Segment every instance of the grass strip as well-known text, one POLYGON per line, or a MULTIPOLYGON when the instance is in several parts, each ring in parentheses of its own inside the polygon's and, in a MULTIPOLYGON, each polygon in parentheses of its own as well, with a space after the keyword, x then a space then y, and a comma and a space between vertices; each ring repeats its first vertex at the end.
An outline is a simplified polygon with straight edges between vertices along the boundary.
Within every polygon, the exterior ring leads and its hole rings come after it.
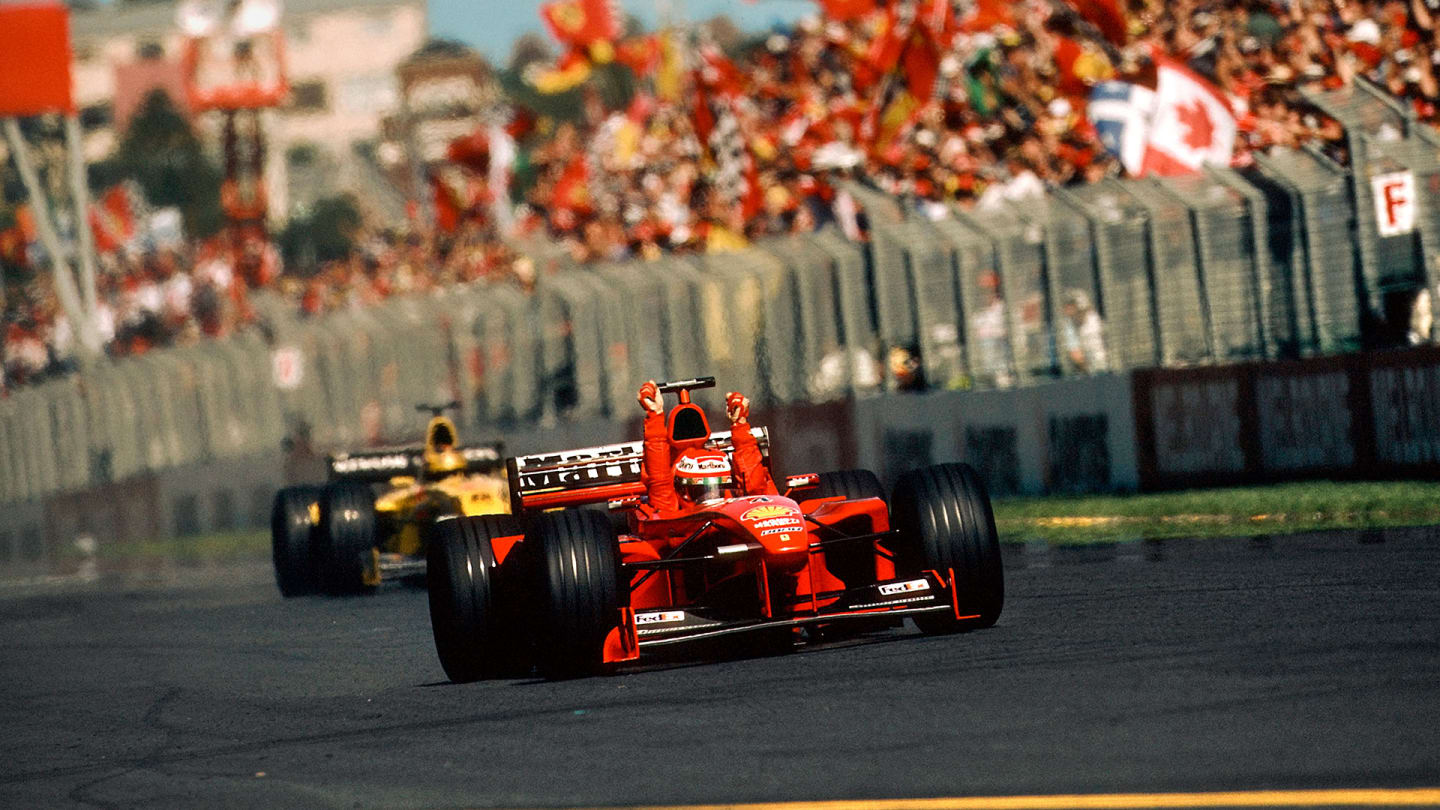
POLYGON ((1035 497, 996 499, 994 505, 997 528, 1004 542, 1044 541, 1058 545, 1076 545, 1142 538, 1250 536, 1325 530, 1389 528, 1440 524, 1440 483, 1424 481, 1352 482, 1317 481, 1260 486, 1127 495, 1035 497))
MULTIPOLYGON (((95 558, 104 561, 132 561, 162 558, 184 563, 194 563, 204 561, 224 561, 261 558, 269 555, 271 543, 269 529, 220 532, 166 539, 158 539, 136 542, 101 542, 95 546, 95 558)), ((79 548, 68 547, 61 556, 66 559, 78 559, 85 556, 79 548)))
MULTIPOLYGON (((1003 542, 1012 543, 1039 540, 1056 545, 1083 545, 1145 538, 1236 537, 1328 530, 1391 528, 1440 524, 1440 483, 1427 481, 1349 482, 1318 481, 1262 486, 1140 494, 998 498, 993 502, 997 528, 1003 542)), ((264 558, 271 552, 268 529, 225 532, 124 544, 100 543, 96 555, 101 560, 134 560, 168 558, 183 562, 264 558)), ((65 556, 80 556, 72 548, 65 556)))

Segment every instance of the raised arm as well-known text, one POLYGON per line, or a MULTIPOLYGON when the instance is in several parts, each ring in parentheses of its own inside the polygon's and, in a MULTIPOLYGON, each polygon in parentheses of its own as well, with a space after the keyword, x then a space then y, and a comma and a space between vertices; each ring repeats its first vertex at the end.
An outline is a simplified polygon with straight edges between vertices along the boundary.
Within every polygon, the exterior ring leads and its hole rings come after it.
POLYGON ((779 494, 764 463, 763 459, 748 422, 749 400, 738 392, 729 392, 726 397, 726 413, 732 425, 733 458, 736 480, 745 495, 779 494))
POLYGON ((646 488, 651 507, 662 512, 678 510, 679 503, 673 480, 671 449, 665 423, 662 397, 655 382, 651 380, 642 385, 638 392, 637 399, 645 412, 643 445, 642 480, 646 488))

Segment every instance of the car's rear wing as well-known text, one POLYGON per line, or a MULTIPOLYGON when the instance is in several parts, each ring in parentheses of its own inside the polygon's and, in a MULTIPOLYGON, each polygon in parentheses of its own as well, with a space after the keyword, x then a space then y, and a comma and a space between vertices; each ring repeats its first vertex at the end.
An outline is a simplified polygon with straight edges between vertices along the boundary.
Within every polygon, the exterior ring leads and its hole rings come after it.
MULTIPOLYGON (((396 476, 419 476, 424 468, 424 446, 406 446, 332 455, 327 458, 329 479, 377 483, 383 483, 396 476)), ((466 461, 465 473, 469 474, 496 471, 504 464, 503 443, 495 442, 457 448, 466 461)))
MULTIPOLYGON (((641 441, 514 457, 506 461, 514 515, 529 510, 576 506, 644 495, 645 489, 641 477, 643 446, 641 441)), ((733 450, 730 431, 713 433, 706 443, 707 448, 731 454, 733 450)), ((751 431, 764 458, 768 461, 770 446, 768 428, 755 426, 751 431)))

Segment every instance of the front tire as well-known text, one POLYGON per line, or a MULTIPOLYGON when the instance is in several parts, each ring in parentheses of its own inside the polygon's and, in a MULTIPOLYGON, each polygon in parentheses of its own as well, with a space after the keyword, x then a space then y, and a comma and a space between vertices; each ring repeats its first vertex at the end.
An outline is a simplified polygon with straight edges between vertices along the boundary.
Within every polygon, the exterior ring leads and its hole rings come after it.
POLYGON ((603 653, 605 638, 619 623, 619 608, 628 602, 628 594, 621 594, 618 539, 605 512, 571 509, 540 515, 528 536, 534 543, 539 584, 537 613, 539 621, 536 656, 541 673, 552 679, 598 674, 604 671, 603 653))
POLYGON ((277 491, 272 508, 272 557, 277 585, 282 595, 288 598, 316 593, 319 585, 312 544, 316 528, 311 518, 311 508, 320 499, 321 489, 314 486, 290 486, 277 491))
POLYGON ((373 593, 374 586, 364 582, 367 557, 373 554, 377 542, 376 531, 377 520, 374 508, 374 496, 369 486, 358 482, 340 481, 325 487, 320 503, 320 542, 321 580, 328 592, 337 595, 373 593))
POLYGON ((427 579, 430 615, 436 649, 446 675, 454 683, 465 683, 481 679, 523 674, 530 669, 530 655, 514 604, 509 605, 497 585, 499 571, 492 544, 494 538, 524 533, 520 520, 508 514, 452 518, 435 523, 427 552, 427 579))
POLYGON ((897 484, 891 501, 892 526, 902 533, 896 556, 897 569, 903 576, 918 576, 923 570, 935 570, 943 576, 953 569, 960 614, 978 616, 972 619, 958 620, 951 614, 926 614, 914 617, 918 628, 927 633, 945 633, 990 627, 998 620, 1004 601, 1003 565, 989 497, 977 473, 967 464, 941 464, 906 473, 897 484))

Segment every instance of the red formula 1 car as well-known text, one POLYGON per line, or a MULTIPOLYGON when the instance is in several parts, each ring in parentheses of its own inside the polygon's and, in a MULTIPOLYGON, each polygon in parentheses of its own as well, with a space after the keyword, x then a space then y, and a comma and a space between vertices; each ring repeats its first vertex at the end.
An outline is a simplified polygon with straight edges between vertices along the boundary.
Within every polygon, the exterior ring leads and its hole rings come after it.
MULTIPOLYGON (((657 648, 739 633, 789 646, 802 626, 816 631, 807 637, 827 637, 848 627, 896 623, 908 615, 923 632, 942 634, 994 625, 1003 607, 1003 569, 989 498, 974 471, 964 464, 943 464, 910 472, 901 478, 888 502, 874 474, 863 470, 791 476, 782 495, 733 495, 708 501, 679 514, 660 515, 645 501, 641 441, 514 458, 508 462, 513 515, 459 516, 444 520, 429 550, 428 575, 432 627, 442 667, 453 682, 529 673, 532 665, 549 678, 601 673, 657 648)), ((676 417, 693 405, 688 390, 713 385, 713 377, 659 386, 680 396, 666 423, 674 427, 694 421, 676 417)), ((710 434, 705 449, 732 454, 731 434, 710 434)), ((769 431, 754 427, 752 433, 768 460, 769 431)))

